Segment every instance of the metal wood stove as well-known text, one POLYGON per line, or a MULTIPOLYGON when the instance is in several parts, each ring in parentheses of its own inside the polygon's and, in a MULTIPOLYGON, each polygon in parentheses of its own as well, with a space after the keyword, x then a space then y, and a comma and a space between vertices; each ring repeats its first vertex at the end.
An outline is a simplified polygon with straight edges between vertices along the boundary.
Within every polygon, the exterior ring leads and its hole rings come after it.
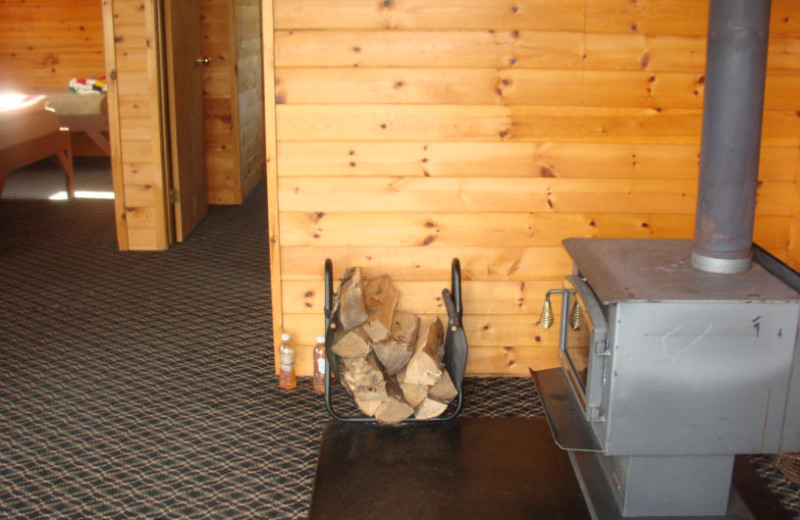
POLYGON ((564 289, 549 292, 562 294, 559 347, 563 367, 534 374, 556 442, 569 453, 587 501, 596 518, 736 515, 729 518, 750 518, 738 495, 730 496, 734 454, 771 453, 800 450, 800 430, 797 425, 800 399, 800 361, 797 347, 800 294, 756 262, 748 272, 734 276, 702 272, 691 267, 691 240, 567 239, 563 243, 574 262, 573 273, 565 278, 564 289))

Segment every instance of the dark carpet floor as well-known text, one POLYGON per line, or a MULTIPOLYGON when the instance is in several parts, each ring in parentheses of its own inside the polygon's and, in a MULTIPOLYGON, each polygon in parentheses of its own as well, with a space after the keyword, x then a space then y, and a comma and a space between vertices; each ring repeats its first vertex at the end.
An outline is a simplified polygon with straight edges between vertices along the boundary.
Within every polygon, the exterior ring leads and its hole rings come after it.
MULTIPOLYGON (((242 206, 215 208, 188 240, 164 253, 119 253, 115 246, 112 201, 79 200, 62 202, 3 200, 0 204, 0 518, 304 518, 307 514, 321 431, 327 421, 322 396, 312 391, 309 379, 301 378, 298 388, 288 392, 279 390, 272 357, 265 197, 263 184, 242 206)), ((464 391, 466 416, 537 416, 542 413, 531 382, 527 379, 467 378, 464 391)), ((755 457, 754 464, 787 506, 800 515, 800 489, 781 478, 767 457, 755 457)))

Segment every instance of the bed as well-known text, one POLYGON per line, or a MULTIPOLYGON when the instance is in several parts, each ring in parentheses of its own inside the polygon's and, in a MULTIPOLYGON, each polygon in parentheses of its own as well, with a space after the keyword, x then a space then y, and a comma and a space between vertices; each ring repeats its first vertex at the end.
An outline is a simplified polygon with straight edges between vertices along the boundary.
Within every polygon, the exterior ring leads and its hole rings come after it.
POLYGON ((9 173, 45 158, 50 158, 59 165, 64 172, 66 180, 67 194, 71 199, 74 195, 74 174, 69 130, 61 128, 55 111, 47 108, 47 97, 43 95, 4 94, 0 96, 0 196, 9 173))
POLYGON ((96 153, 83 153, 88 147, 82 144, 86 141, 81 139, 81 134, 85 135, 96 147, 102 155, 110 155, 110 145, 108 137, 108 130, 109 126, 107 110, 107 97, 105 93, 99 93, 79 94, 66 89, 59 91, 51 91, 45 92, 48 99, 48 106, 54 109, 58 117, 60 126, 69 128, 73 138, 73 147, 75 155, 96 155, 96 153))

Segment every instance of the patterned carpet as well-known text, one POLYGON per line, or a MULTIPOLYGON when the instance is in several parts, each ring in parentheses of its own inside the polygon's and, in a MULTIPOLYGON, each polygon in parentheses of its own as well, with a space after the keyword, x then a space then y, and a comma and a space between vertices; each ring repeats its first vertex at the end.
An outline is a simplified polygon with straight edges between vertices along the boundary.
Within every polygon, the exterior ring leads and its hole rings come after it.
MULTIPOLYGON (((279 391, 272 358, 265 196, 263 185, 240 207, 216 208, 187 241, 164 253, 117 253, 111 201, 48 202, 3 200, 0 204, 0 439, 0 518, 28 519, 45 518, 304 518, 307 514, 321 431, 327 420, 322 397, 311 390, 310 380, 302 378, 296 391, 279 391)), ((531 382, 526 379, 468 378, 465 383, 465 416, 539 416, 542 412, 531 382)), ((800 489, 780 478, 766 457, 758 457, 757 467, 800 518, 800 489)))

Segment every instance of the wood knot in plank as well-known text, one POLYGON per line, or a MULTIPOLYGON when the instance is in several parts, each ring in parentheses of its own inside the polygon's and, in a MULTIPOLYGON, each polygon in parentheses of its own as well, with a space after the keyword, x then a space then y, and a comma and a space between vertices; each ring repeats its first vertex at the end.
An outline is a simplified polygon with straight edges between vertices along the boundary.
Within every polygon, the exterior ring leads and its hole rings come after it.
POLYGON ((556 178, 557 176, 554 170, 549 167, 549 166, 544 165, 539 168, 539 174, 541 177, 550 178, 556 178))

